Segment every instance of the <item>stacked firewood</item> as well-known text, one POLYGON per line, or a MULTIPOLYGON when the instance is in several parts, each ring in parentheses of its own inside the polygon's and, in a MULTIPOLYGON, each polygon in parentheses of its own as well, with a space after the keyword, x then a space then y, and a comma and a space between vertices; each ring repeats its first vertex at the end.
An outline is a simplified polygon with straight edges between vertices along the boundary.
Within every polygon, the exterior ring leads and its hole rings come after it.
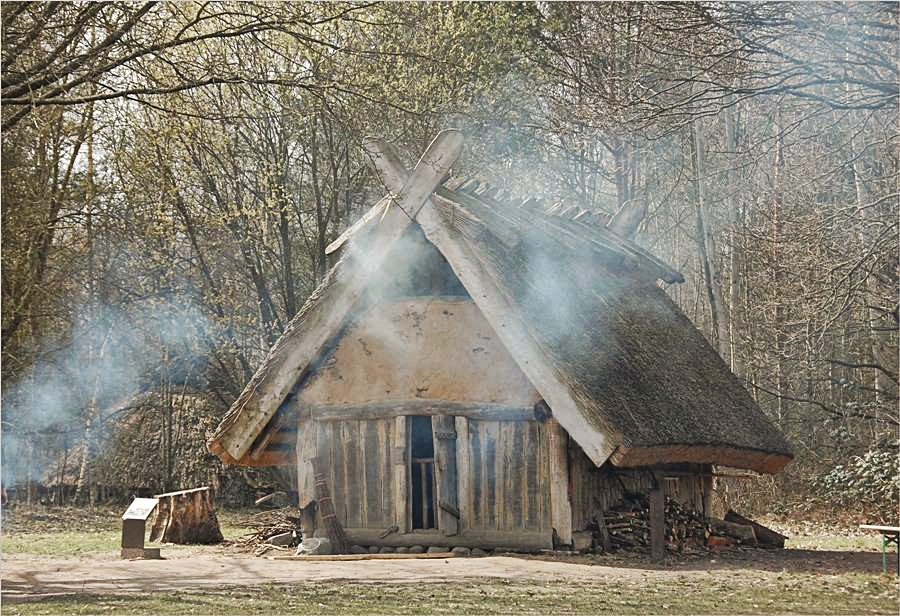
MULTIPOLYGON (((700 513, 668 497, 665 502, 666 544, 668 551, 681 552, 693 552, 709 546, 730 545, 755 545, 767 543, 760 539, 758 543, 754 529, 755 523, 743 518, 741 523, 707 518, 700 513)), ((593 534, 593 543, 597 550, 612 551, 623 549, 642 549, 650 546, 649 501, 644 495, 633 495, 596 517, 588 528, 593 534)))
POLYGON ((289 550, 301 541, 301 519, 297 510, 291 507, 286 507, 281 509, 266 511, 251 515, 239 520, 240 525, 254 530, 242 536, 235 544, 241 551, 252 551, 258 556, 272 550, 289 550))
POLYGON ((710 535, 708 522, 703 515, 671 499, 666 499, 665 511, 667 548, 679 551, 705 546, 710 535))

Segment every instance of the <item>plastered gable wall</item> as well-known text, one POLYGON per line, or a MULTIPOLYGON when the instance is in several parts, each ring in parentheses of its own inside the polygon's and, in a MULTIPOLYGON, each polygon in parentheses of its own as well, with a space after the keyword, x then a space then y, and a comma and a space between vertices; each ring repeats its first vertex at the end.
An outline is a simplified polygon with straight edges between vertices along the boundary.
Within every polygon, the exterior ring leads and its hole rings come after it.
POLYGON ((300 393, 300 402, 313 405, 360 404, 375 401, 424 399, 502 404, 529 408, 540 400, 540 396, 522 373, 473 302, 469 298, 416 297, 386 301, 373 305, 350 323, 341 339, 300 393))

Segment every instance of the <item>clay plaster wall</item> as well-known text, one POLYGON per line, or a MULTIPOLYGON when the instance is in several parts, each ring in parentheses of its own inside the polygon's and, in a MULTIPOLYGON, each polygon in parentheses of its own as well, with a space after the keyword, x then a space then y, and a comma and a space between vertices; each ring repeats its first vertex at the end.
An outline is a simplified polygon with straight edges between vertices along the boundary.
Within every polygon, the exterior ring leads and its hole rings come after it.
POLYGON ((343 337, 319 370, 307 383, 300 395, 301 404, 360 404, 372 401, 424 399, 505 404, 525 407, 534 405, 540 398, 472 301, 467 298, 418 297, 376 304, 349 325, 343 337))

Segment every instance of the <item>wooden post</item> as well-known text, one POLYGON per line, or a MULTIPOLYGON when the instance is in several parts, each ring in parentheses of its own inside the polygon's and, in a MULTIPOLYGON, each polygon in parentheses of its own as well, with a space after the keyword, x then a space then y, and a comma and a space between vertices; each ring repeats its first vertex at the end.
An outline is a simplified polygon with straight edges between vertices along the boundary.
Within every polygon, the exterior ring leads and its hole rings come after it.
POLYGON ((297 474, 298 508, 303 509, 316 500, 312 458, 317 456, 316 433, 316 424, 312 419, 307 417, 299 420, 296 441, 297 474))
POLYGON ((451 416, 433 416, 432 421, 432 427, 434 435, 435 467, 437 490, 437 527, 445 535, 451 536, 458 534, 460 513, 458 502, 456 456, 456 442, 455 419, 451 416))
POLYGON ((304 538, 313 537, 316 529, 316 502, 314 472, 311 460, 318 455, 317 436, 317 427, 315 422, 306 414, 301 413, 298 424, 296 443, 298 507, 301 511, 301 530, 304 538))
POLYGON ((649 495, 650 511, 651 558, 655 561, 661 561, 664 559, 666 538, 665 537, 665 499, 663 490, 659 487, 651 488, 649 495))
POLYGON ((548 442, 550 457, 550 485, 551 525, 556 532, 560 545, 571 545, 573 541, 572 528, 572 512, 569 498, 568 473, 568 435, 559 423, 553 419, 549 419, 546 424, 549 434, 548 442))
POLYGON ((463 532, 467 526, 472 527, 472 498, 469 441, 468 418, 455 416, 456 442, 457 490, 457 495, 460 517, 458 524, 458 532, 463 532))
POLYGON ((710 464, 704 468, 704 475, 701 476, 702 494, 702 512, 705 517, 713 517, 712 508, 712 496, 716 479, 712 475, 712 468, 710 464))
POLYGON ((394 418, 394 429, 392 435, 391 449, 393 514, 394 522, 401 534, 409 531, 409 513, 407 509, 408 492, 407 487, 408 465, 407 434, 407 422, 404 416, 394 418))

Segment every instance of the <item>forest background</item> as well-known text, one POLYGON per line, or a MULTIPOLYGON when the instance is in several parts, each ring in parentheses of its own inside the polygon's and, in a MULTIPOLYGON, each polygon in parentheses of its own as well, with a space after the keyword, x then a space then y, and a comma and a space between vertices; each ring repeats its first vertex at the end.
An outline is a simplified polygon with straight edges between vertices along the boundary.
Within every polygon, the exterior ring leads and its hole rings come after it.
POLYGON ((209 484, 228 502, 290 480, 274 472, 225 467, 205 450, 205 440, 267 351, 327 270, 325 247, 384 192, 360 152, 363 135, 377 134, 415 154, 442 128, 459 127, 468 145, 455 175, 495 183, 515 199, 534 195, 587 209, 645 212, 636 240, 683 272, 687 282, 667 289, 793 444, 797 458, 782 475, 722 485, 731 501, 751 509, 842 508, 881 518, 894 510, 900 493, 898 446, 898 6, 894 3, 229 3, 12 2, 2 4, 2 482, 23 502, 83 502, 209 484))

